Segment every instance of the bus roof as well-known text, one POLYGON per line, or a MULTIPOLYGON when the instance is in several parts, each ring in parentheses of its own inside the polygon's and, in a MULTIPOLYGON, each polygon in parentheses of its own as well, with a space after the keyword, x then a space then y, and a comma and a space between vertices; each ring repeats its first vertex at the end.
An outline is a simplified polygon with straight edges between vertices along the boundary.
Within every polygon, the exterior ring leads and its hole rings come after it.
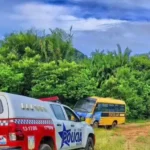
POLYGON ((95 98, 97 102, 108 103, 112 103, 115 104, 113 103, 118 104, 124 104, 126 103, 122 100, 110 98, 108 97, 106 98, 93 96, 93 97, 90 98, 95 98))

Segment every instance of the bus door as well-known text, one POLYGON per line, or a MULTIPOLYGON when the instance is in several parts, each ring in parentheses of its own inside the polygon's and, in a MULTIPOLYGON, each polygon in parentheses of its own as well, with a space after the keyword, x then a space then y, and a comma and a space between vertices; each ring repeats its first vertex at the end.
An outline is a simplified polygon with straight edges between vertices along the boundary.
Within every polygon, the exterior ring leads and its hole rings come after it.
POLYGON ((101 118, 101 114, 100 107, 99 106, 101 105, 97 104, 93 112, 93 118, 92 122, 94 123, 95 122, 99 122, 101 118))

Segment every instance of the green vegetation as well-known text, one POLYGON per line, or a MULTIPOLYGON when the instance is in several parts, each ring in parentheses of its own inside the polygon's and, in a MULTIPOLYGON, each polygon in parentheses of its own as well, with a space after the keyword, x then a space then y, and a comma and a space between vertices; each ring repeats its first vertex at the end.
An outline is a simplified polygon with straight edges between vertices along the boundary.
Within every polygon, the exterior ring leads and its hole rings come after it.
POLYGON ((69 34, 60 29, 50 30, 49 34, 42 33, 35 30, 30 30, 26 32, 13 33, 5 37, 0 43, 0 90, 3 91, 29 96, 37 98, 58 95, 63 102, 71 106, 73 106, 77 100, 87 96, 92 96, 94 95, 104 97, 111 97, 125 100, 127 104, 127 119, 148 119, 150 115, 150 61, 149 54, 135 56, 131 56, 131 50, 127 48, 123 51, 118 44, 117 46, 117 50, 113 52, 96 51, 92 53, 90 58, 89 58, 74 48, 72 42, 73 35, 71 29, 69 34))
POLYGON ((150 122, 150 119, 134 119, 130 120, 130 119, 126 121, 126 124, 133 123, 139 124, 140 123, 145 123, 146 124, 150 122))
POLYGON ((96 133, 96 143, 95 150, 102 150, 100 149, 104 150, 102 149, 109 150, 124 150, 125 146, 125 142, 126 142, 124 137, 120 135, 121 136, 114 136, 115 133, 112 129, 111 131, 99 129, 95 131, 96 133))

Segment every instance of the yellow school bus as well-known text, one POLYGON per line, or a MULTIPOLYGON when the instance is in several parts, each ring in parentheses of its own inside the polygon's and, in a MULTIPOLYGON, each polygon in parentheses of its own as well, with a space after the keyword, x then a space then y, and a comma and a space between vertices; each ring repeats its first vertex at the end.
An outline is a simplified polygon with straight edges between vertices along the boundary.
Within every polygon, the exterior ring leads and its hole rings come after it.
POLYGON ((124 101, 122 100, 115 99, 111 98, 91 97, 88 97, 78 101, 75 106, 74 109, 77 115, 83 120, 94 127, 103 126, 108 127, 112 127, 112 128, 116 127, 116 125, 125 123, 125 116, 126 110, 125 112, 126 105, 124 101))

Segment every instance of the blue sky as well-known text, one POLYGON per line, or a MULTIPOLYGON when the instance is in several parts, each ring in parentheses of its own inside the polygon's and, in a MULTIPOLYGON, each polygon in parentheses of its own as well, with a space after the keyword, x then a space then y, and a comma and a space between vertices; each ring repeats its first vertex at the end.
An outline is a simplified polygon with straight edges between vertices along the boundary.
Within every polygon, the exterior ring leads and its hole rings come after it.
POLYGON ((73 27, 74 37, 73 42, 74 46, 85 54, 90 55, 90 53, 96 49, 103 50, 112 50, 116 49, 116 44, 120 44, 123 50, 128 47, 132 50, 133 54, 145 53, 150 51, 150 44, 149 40, 150 36, 150 0, 0 0, 0 38, 3 38, 5 34, 15 31, 24 30, 34 27, 40 30, 44 30, 48 31, 49 27, 53 29, 57 27, 63 29, 67 31, 72 25, 73 27))

